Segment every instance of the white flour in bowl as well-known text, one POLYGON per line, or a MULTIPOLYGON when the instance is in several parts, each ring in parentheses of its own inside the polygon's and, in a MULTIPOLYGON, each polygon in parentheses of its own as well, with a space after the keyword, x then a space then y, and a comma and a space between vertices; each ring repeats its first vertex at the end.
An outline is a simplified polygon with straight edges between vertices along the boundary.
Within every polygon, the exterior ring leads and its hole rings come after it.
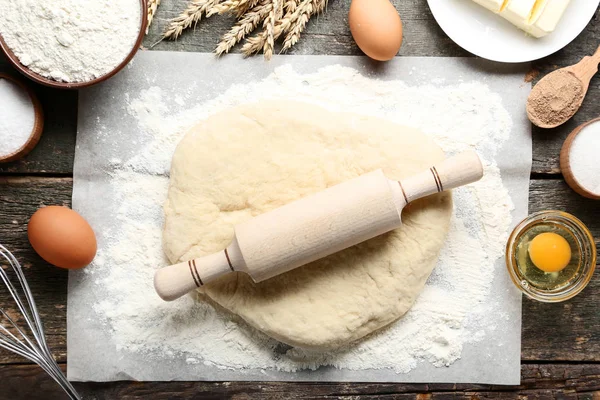
MULTIPOLYGON (((286 64, 264 80, 234 85, 219 97, 177 113, 171 111, 171 104, 187 104, 185 90, 174 95, 155 87, 144 89, 139 97, 129 99, 129 111, 153 139, 132 158, 111 160, 114 168, 109 191, 115 194, 117 229, 106 233, 107 239, 93 265, 82 271, 107 293, 93 305, 95 312, 108 326, 119 351, 138 353, 163 360, 184 358, 190 365, 200 363, 222 369, 275 369, 291 371, 328 365, 355 370, 387 368, 400 373, 410 371, 421 362, 443 367, 460 359, 465 343, 483 340, 486 334, 497 328, 486 317, 494 305, 488 297, 494 276, 495 261, 502 256, 510 228, 513 205, 494 157, 511 132, 512 121, 499 96, 482 83, 474 82, 446 86, 442 84, 409 86, 400 81, 380 81, 367 78, 354 69, 337 66, 326 67, 313 74, 300 74, 286 64), (420 129, 433 137, 448 154, 475 147, 485 158, 485 176, 480 182, 454 191, 455 207, 448 241, 441 254, 439 262, 413 309, 398 321, 361 341, 336 351, 317 353, 283 345, 228 314, 190 296, 171 303, 164 302, 153 292, 152 281, 155 269, 168 263, 161 249, 163 206, 167 191, 170 161, 175 147, 187 128, 210 115, 232 106, 273 97, 288 98, 316 104, 329 109, 375 116, 420 129)), ((100 131, 98 140, 105 140, 100 131)))
POLYGON ((0 0, 0 35, 22 64, 31 70, 47 78, 63 82, 84 82, 94 80, 114 70, 130 53, 137 39, 141 26, 141 8, 139 0, 58 0, 47 1, 27 0, 0 0))

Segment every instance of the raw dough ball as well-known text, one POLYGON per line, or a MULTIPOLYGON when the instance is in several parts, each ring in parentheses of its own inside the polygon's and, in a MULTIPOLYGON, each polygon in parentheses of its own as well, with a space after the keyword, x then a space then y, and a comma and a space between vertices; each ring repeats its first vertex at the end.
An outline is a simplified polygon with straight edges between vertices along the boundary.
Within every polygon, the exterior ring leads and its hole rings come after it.
MULTIPOLYGON (((173 156, 169 194, 165 207, 164 248, 171 262, 176 263, 222 250, 230 243, 237 223, 277 207, 378 168, 383 168, 389 178, 399 179, 421 171, 444 158, 443 152, 430 138, 418 131, 375 118, 331 112, 316 106, 293 102, 264 102, 231 109, 213 116, 191 129, 182 140, 173 156)), ((443 193, 412 203, 403 212, 404 225, 397 230, 308 265, 257 284, 243 273, 232 274, 201 289, 204 294, 219 305, 238 315, 254 327, 287 344, 309 348, 330 349, 358 339, 398 319, 411 307, 435 265, 448 230, 452 207, 450 194, 443 193)))

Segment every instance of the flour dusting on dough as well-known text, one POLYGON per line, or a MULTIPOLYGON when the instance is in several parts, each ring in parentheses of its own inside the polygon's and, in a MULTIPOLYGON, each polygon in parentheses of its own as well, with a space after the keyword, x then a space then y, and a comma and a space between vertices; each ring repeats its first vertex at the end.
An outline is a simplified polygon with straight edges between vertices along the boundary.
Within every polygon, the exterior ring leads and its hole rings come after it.
POLYGON ((106 249, 86 271, 107 290, 106 298, 94 305, 95 312, 113 329, 113 336, 120 350, 145 353, 163 358, 186 358, 193 364, 198 362, 224 369, 255 368, 275 368, 287 371, 330 365, 354 370, 388 368, 400 373, 408 372, 423 361, 441 367, 451 364, 460 358, 464 343, 481 339, 495 327, 485 323, 488 310, 486 301, 494 275, 495 261, 501 257, 511 221, 512 202, 503 184, 494 156, 511 132, 512 121, 499 96, 482 83, 469 82, 451 86, 427 85, 411 87, 400 81, 379 81, 364 77, 356 70, 339 66, 324 67, 312 75, 297 74, 290 66, 282 66, 263 81, 233 86, 221 96, 175 115, 169 105, 176 102, 158 87, 147 88, 139 98, 130 100, 129 111, 149 135, 140 139, 147 143, 143 151, 120 164, 112 174, 111 189, 115 192, 120 204, 115 216, 122 223, 120 232, 111 232, 113 240, 102 247, 106 249), (187 128, 217 112, 236 105, 267 98, 287 98, 316 104, 332 110, 376 116, 399 124, 417 128, 432 136, 449 155, 473 147, 484 157, 485 175, 479 183, 453 191, 455 207, 448 240, 437 266, 413 308, 400 320, 362 341, 334 352, 318 353, 286 347, 225 313, 187 296, 175 303, 162 302, 152 289, 152 277, 156 268, 167 263, 161 248, 162 207, 167 191, 170 160, 177 143, 187 128))

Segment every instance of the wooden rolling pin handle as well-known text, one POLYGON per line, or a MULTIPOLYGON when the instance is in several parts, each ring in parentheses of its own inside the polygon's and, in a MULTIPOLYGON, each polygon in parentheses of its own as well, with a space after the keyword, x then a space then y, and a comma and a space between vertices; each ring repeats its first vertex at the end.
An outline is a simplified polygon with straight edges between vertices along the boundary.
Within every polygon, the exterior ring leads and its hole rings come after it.
POLYGON ((231 263, 228 249, 214 254, 173 265, 166 268, 159 269, 154 276, 154 285, 157 293, 164 301, 171 301, 176 299, 189 292, 235 270, 231 263))
POLYGON ((451 157, 423 172, 400 181, 400 185, 402 189, 407 203, 426 196, 448 190, 477 181, 483 176, 483 167, 480 159, 475 151, 466 151, 455 156, 451 157))

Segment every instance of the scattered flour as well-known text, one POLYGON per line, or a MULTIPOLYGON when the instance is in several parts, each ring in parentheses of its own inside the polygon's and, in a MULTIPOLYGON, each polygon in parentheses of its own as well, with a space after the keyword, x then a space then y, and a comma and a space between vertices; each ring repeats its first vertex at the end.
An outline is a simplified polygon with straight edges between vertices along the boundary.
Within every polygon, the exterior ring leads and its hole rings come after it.
POLYGON ((30 137, 34 127, 35 121, 35 111, 33 103, 28 93, 16 84, 6 79, 0 78, 0 157, 9 155, 14 153, 24 146, 30 137))
POLYGON ((94 305, 95 311, 113 331, 114 340, 121 351, 145 353, 149 357, 186 359, 189 364, 201 363, 222 369, 271 368, 287 371, 314 369, 327 365, 356 370, 386 368, 404 374, 424 361, 439 367, 447 366, 460 359, 464 343, 483 340, 486 332, 496 328, 485 321, 489 304, 486 300, 494 277, 495 261, 501 257, 511 221, 512 202, 493 157, 511 131, 512 121, 499 96, 482 83, 464 83, 453 86, 408 86, 400 81, 381 81, 368 79, 355 70, 338 66, 325 67, 313 74, 300 75, 289 66, 284 66, 262 81, 233 86, 219 97, 176 114, 170 111, 170 105, 181 101, 171 98, 158 87, 146 88, 139 98, 130 98, 128 111, 152 139, 144 148, 129 159, 111 161, 111 186, 118 209, 115 216, 120 222, 113 232, 104 233, 107 239, 93 265, 85 270, 106 290, 106 298, 94 305), (454 191, 455 209, 448 240, 437 266, 413 308, 399 321, 359 342, 333 352, 317 353, 282 345, 236 318, 188 295, 174 303, 163 302, 155 294, 151 283, 155 269, 168 264, 161 250, 162 208, 167 192, 170 161, 176 145, 188 127, 216 112, 248 101, 274 97, 287 98, 314 103, 333 110, 371 115, 418 128, 433 136, 448 154, 475 147, 484 158, 485 176, 480 182, 454 191))
POLYGON ((72 0, 0 0, 0 32, 6 43, 22 64, 40 75, 57 81, 72 82, 81 82, 93 80, 109 73, 123 61, 131 51, 137 39, 141 24, 141 15, 140 2, 136 0, 96 0, 92 1, 72 0))

